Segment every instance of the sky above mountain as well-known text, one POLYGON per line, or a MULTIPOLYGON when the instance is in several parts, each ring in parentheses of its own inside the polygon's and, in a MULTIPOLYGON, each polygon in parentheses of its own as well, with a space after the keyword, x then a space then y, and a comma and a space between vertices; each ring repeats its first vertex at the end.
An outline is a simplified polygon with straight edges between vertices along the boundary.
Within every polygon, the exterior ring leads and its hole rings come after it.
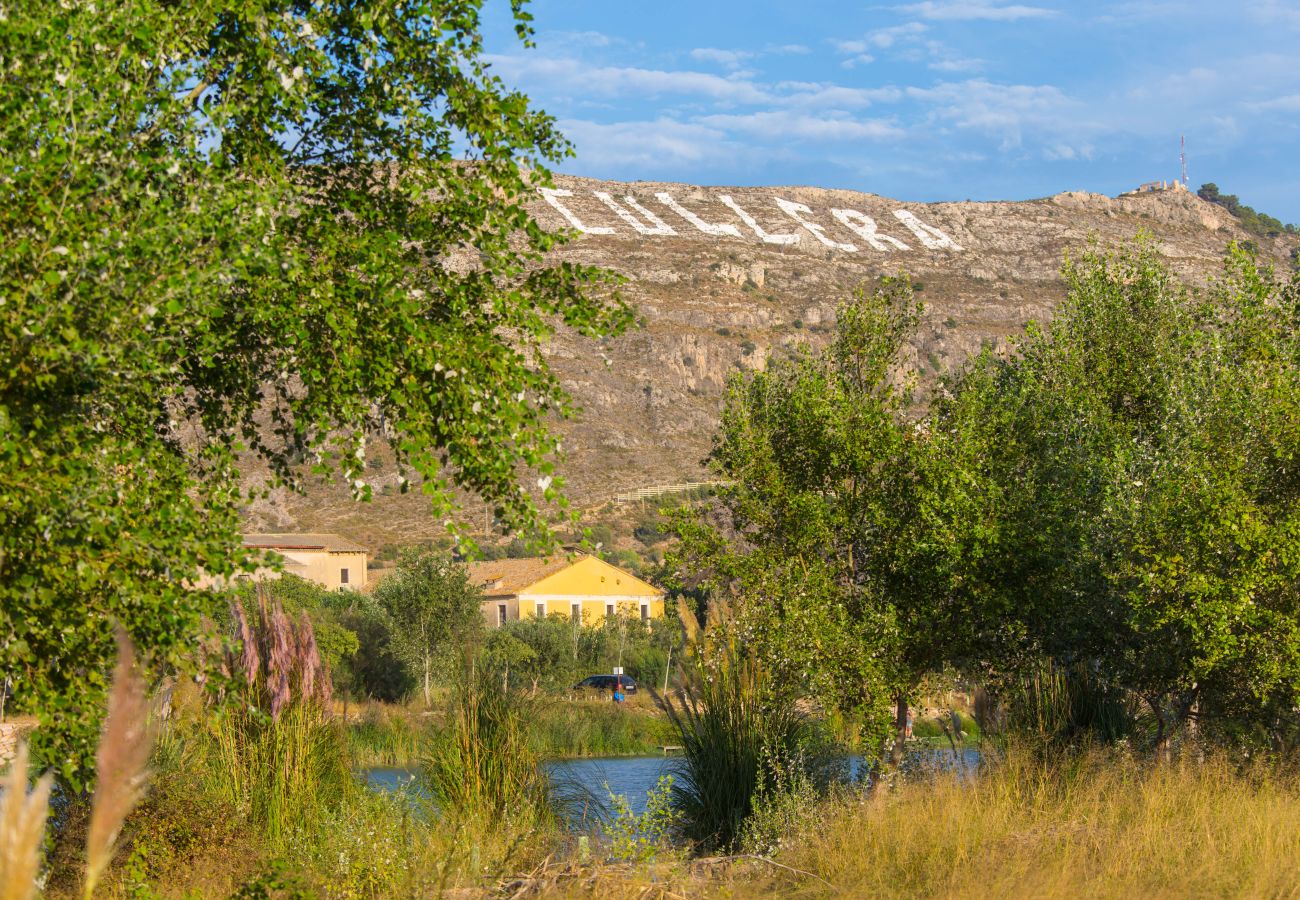
POLYGON ((496 73, 557 118, 577 153, 560 171, 599 178, 747 185, 805 184, 867 191, 906 200, 1025 199, 1075 189, 1114 194, 1146 181, 1178 177, 1179 134, 1186 134, 1190 186, 1212 181, 1257 209, 1293 223, 1300 217, 1300 0, 1188 0, 1184 2, 929 0, 891 5, 781 0, 533 0, 537 47, 523 48, 514 37, 504 2, 495 3, 488 29, 487 51, 496 73))

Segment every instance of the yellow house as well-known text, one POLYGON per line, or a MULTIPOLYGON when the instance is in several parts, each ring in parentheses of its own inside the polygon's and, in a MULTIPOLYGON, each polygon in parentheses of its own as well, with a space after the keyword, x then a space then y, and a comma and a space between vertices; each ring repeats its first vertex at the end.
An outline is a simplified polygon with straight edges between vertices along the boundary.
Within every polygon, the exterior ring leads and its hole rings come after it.
POLYGON ((605 618, 620 613, 646 621, 664 616, 664 594, 658 588, 594 556, 582 555, 575 558, 537 558, 507 559, 469 564, 470 578, 483 589, 482 611, 488 627, 498 627, 508 621, 524 618, 560 614, 587 625, 597 625, 605 618))
POLYGON ((283 557, 283 573, 293 574, 318 584, 329 590, 346 589, 364 589, 367 581, 367 552, 365 548, 336 534, 247 534, 242 537, 243 546, 252 549, 261 549, 283 557))

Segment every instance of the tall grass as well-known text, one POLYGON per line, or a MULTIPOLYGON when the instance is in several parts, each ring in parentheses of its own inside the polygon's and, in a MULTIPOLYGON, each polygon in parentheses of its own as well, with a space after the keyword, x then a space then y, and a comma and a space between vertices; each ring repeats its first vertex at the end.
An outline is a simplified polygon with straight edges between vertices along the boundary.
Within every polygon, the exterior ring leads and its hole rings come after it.
POLYGON ((356 720, 348 723, 347 734, 350 756, 354 767, 393 766, 405 766, 415 764, 420 756, 424 736, 422 728, 415 723, 409 710, 372 702, 356 720))
POLYGON ((213 719, 202 747, 203 773, 218 798, 247 809, 273 846, 281 846, 292 832, 305 828, 322 809, 338 804, 358 787, 350 768, 340 724, 327 718, 320 708, 308 703, 290 704, 276 720, 253 708, 229 708, 213 719))
POLYGON ((195 747, 208 787, 221 799, 247 809, 273 846, 283 846, 292 832, 306 828, 321 809, 340 803, 350 792, 359 789, 351 773, 342 726, 329 714, 331 684, 319 656, 311 623, 304 614, 296 624, 259 588, 256 614, 249 617, 237 599, 232 605, 235 640, 226 662, 234 688, 220 709, 205 719, 206 731, 195 747))
MULTIPOLYGON (((794 837, 778 861, 817 876, 849 896, 1038 897, 1300 897, 1300 779, 1293 773, 1258 767, 1244 772, 1223 756, 1199 764, 1156 764, 1112 750, 1094 749, 1048 759, 1038 752, 1011 747, 1001 761, 972 779, 953 772, 902 784, 866 799, 856 796, 825 804, 815 826, 794 837)), ((807 878, 802 886, 807 893, 831 893, 823 882, 807 878)), ((754 890, 788 892, 792 885, 765 884, 754 890)))
POLYGON ((674 793, 685 837, 699 848, 730 850, 739 846, 745 827, 766 787, 806 782, 815 767, 812 755, 816 733, 811 723, 795 710, 793 702, 771 694, 762 664, 750 657, 740 657, 733 652, 725 655, 717 665, 698 664, 684 687, 681 705, 668 704, 669 716, 677 729, 682 750, 674 793))
POLYGON ((550 785, 530 744, 527 702, 517 694, 508 692, 494 675, 468 661, 452 699, 445 728, 433 737, 421 768, 422 781, 441 814, 461 826, 477 828, 504 826, 507 831, 551 826, 557 820, 550 801, 550 785))
POLYGON ((617 704, 605 700, 556 702, 537 706, 530 722, 530 746, 541 759, 599 756, 643 755, 655 754, 664 745, 677 743, 675 730, 669 721, 650 709, 627 704, 617 704))
POLYGON ((1138 714, 1132 699, 1118 689, 1102 683, 1085 664, 1064 666, 1045 660, 1002 687, 998 703, 977 702, 977 717, 983 719, 979 724, 986 733, 1045 749, 1063 747, 1080 741, 1109 743, 1134 733, 1138 714))

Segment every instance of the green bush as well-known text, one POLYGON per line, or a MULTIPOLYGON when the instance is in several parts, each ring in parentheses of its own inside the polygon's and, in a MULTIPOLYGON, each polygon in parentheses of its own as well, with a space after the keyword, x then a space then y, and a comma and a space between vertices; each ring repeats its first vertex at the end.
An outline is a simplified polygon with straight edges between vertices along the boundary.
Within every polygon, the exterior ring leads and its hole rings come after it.
POLYGON ((648 547, 661 542, 671 535, 665 524, 659 515, 655 514, 642 519, 635 527, 633 533, 636 539, 648 547))

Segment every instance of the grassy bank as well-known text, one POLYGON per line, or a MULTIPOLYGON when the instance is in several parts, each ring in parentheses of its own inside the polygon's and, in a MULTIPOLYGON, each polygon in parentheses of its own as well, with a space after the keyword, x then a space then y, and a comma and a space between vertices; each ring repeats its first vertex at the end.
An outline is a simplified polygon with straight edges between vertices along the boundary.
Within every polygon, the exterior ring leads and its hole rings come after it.
POLYGON ((586 757, 650 755, 658 754, 663 745, 677 743, 672 725, 660 710, 647 701, 615 704, 605 699, 581 699, 544 702, 535 707, 530 736, 532 749, 543 759, 586 757))
MULTIPOLYGON (((1300 779, 1259 766, 1240 772, 1227 759, 1161 765, 1113 753, 1092 752, 1056 765, 1014 754, 972 780, 953 774, 907 784, 866 801, 843 799, 829 803, 819 814, 820 823, 801 832, 778 859, 789 866, 812 872, 844 891, 863 896, 1246 896, 1294 896, 1300 893, 1300 779)), ((801 886, 819 893, 816 881, 801 886)))
MULTIPOLYGON (((676 743, 671 725, 664 714, 647 697, 619 705, 602 698, 542 698, 524 699, 528 709, 528 747, 541 759, 649 755, 659 754, 662 745, 676 743)), ((382 766, 411 767, 418 765, 425 742, 446 728, 444 710, 424 711, 417 707, 372 703, 356 711, 347 722, 347 741, 353 765, 359 768, 382 766)))
POLYGON ((617 865, 578 867, 563 861, 533 875, 536 895, 551 897, 709 896, 728 897, 784 896, 1105 898, 1150 897, 1300 897, 1300 780, 1295 773, 1259 766, 1242 770, 1226 759, 1160 765, 1099 751, 1054 764, 1014 755, 969 779, 953 774, 906 782, 868 797, 842 796, 814 805, 772 858, 664 858, 640 867, 617 865))
MULTIPOLYGON (((494 896, 505 887, 537 896, 640 897, 650 896, 1111 897, 1145 896, 1300 897, 1300 779, 1291 768, 1239 764, 1221 757, 1161 764, 1115 751, 1093 751, 1047 762, 1029 754, 1011 753, 972 773, 929 773, 868 794, 842 794, 811 803, 787 817, 788 829, 770 859, 700 857, 678 842, 636 862, 612 860, 597 839, 586 853, 562 828, 511 829, 507 823, 456 821, 430 827, 429 813, 405 797, 349 789, 320 800, 313 815, 276 842, 261 836, 248 806, 213 796, 208 780, 179 758, 158 773, 153 793, 124 831, 125 845, 108 885, 118 895, 227 895, 250 884, 275 896, 296 890, 308 896, 423 896, 458 887, 465 896, 494 896)), ((53 894, 72 879, 52 880, 53 894)))

